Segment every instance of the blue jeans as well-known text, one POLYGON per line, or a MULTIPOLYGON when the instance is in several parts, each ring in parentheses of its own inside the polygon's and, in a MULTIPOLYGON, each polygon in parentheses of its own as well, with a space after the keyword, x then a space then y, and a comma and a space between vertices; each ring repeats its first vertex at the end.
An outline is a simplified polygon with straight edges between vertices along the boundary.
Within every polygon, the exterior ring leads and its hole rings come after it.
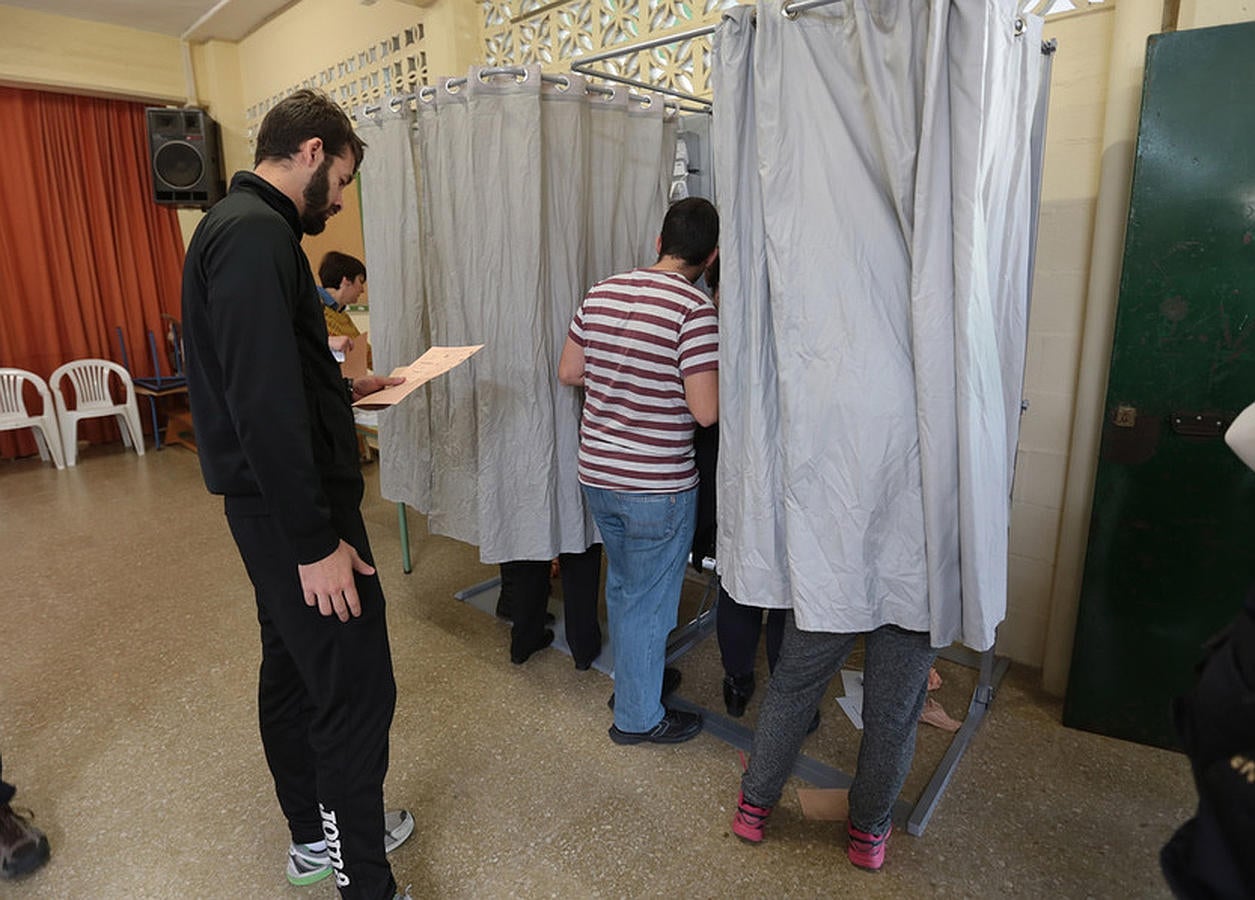
POLYGON ((677 493, 644 493, 606 490, 583 485, 586 500, 603 539, 608 562, 605 596, 615 664, 615 726, 625 732, 647 732, 660 722, 665 712, 660 699, 667 638, 676 621, 684 570, 695 526, 697 488, 677 493))

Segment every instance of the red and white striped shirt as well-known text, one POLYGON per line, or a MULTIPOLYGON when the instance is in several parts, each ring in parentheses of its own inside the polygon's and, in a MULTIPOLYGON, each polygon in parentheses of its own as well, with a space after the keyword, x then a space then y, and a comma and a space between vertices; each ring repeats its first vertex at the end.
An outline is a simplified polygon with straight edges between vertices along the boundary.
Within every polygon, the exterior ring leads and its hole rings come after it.
POLYGON ((628 492, 679 492, 695 487, 698 479, 693 457, 693 434, 695 422, 687 406, 683 378, 718 368, 718 312, 709 298, 679 273, 640 268, 599 282, 588 292, 569 329, 570 338, 583 349, 585 400, 580 430, 579 481, 588 486, 628 492))

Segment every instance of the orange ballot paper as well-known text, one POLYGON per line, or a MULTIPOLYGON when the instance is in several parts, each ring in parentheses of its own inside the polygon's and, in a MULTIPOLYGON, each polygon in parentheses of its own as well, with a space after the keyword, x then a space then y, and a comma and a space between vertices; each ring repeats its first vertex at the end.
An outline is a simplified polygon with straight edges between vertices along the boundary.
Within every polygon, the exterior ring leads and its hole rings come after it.
POLYGON ((390 376, 405 378, 404 383, 388 387, 367 396, 352 405, 361 408, 380 408, 394 405, 423 384, 455 368, 481 349, 484 345, 454 347, 432 347, 410 365, 396 368, 390 376))

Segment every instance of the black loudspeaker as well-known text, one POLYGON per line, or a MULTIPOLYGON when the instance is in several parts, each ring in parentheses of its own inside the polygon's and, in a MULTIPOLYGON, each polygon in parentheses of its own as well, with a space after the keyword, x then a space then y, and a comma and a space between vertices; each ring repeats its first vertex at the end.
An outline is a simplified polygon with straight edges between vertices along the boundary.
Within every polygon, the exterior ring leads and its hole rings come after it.
POLYGON ((222 169, 218 126, 203 109, 151 107, 146 109, 155 202, 164 206, 207 208, 225 196, 225 186, 222 169))

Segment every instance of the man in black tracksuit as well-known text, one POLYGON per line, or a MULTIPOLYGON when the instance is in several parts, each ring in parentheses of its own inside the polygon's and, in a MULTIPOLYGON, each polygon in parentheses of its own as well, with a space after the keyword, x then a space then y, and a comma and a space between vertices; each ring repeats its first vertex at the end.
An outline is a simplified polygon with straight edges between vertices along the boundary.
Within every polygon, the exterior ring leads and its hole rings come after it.
POLYGON ((255 590, 262 643, 258 714, 265 753, 292 836, 288 878, 300 885, 334 873, 342 897, 392 900, 397 890, 384 852, 382 791, 395 693, 382 594, 359 508, 363 492, 351 401, 398 380, 369 377, 346 383, 329 350, 322 306, 299 238, 322 230, 360 164, 364 147, 343 112, 325 95, 301 90, 271 109, 259 129, 255 171, 236 173, 229 192, 202 220, 188 249, 183 280, 183 330, 190 398, 203 474, 209 491, 224 496, 226 517, 255 590))

